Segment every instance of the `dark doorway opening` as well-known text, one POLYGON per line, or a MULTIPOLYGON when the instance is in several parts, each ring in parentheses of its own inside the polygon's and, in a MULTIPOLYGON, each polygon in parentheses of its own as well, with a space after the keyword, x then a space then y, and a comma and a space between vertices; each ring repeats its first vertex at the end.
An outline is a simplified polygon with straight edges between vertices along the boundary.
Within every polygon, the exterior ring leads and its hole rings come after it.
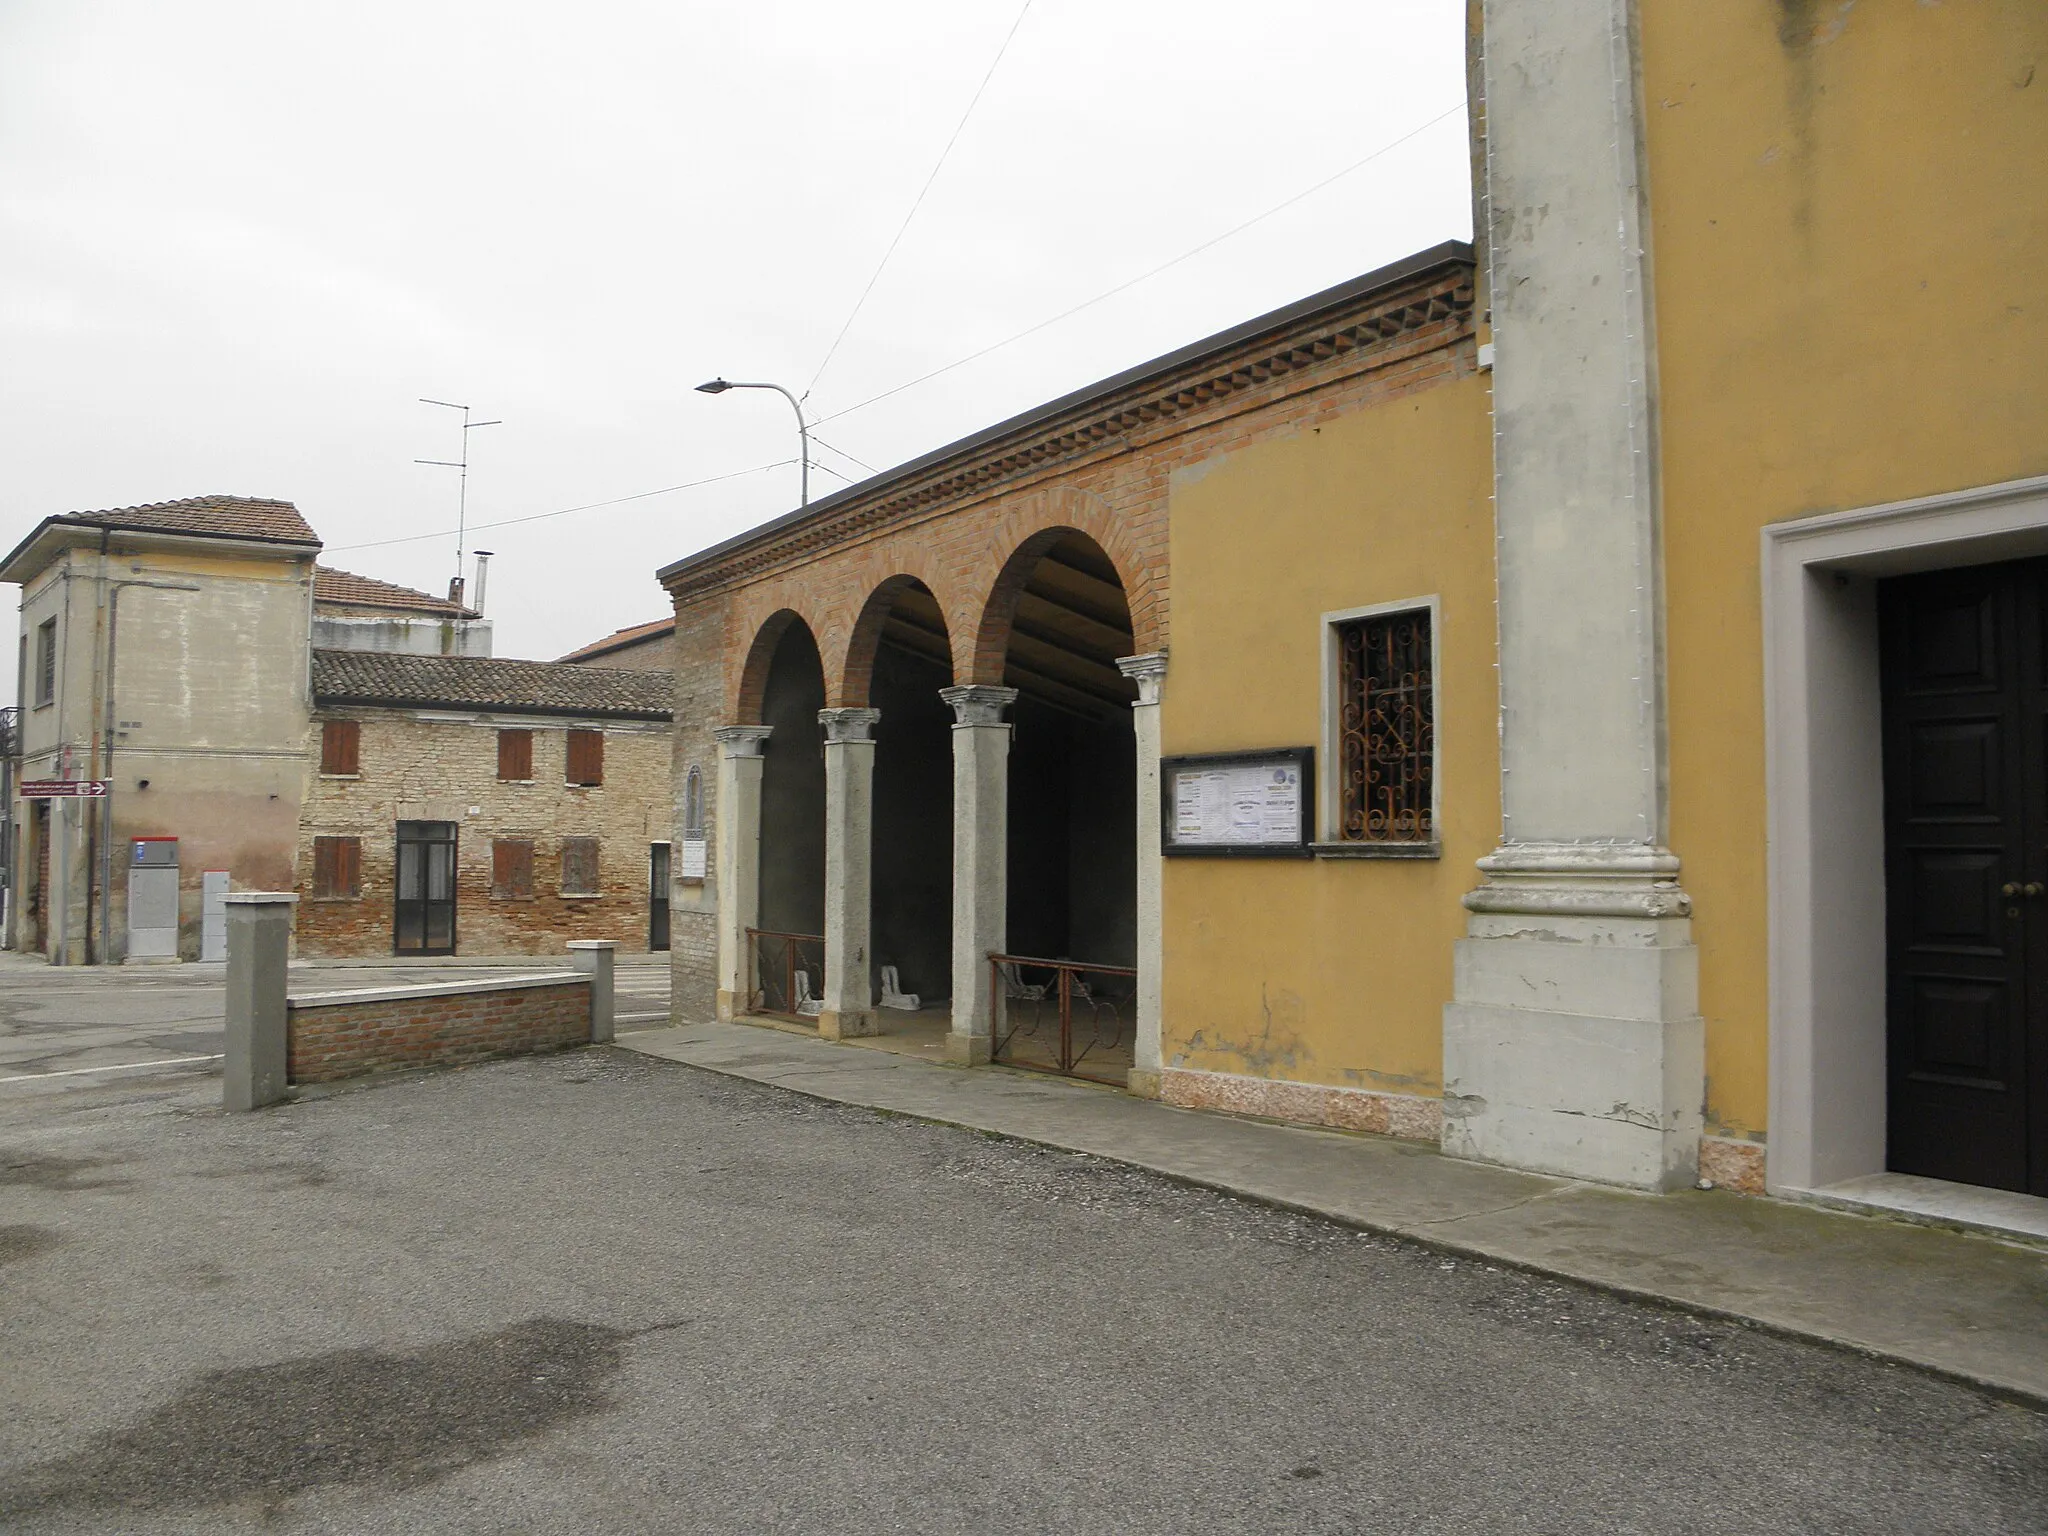
POLYGON ((1131 1065, 1135 1019, 1135 979, 1124 973, 1136 960, 1135 742, 1130 709, 1137 692, 1114 663, 1135 650, 1127 599, 1114 566, 1097 545, 1080 533, 1067 533, 1042 553, 1023 582, 1007 644, 1004 683, 1017 689, 1009 770, 1007 935, 1009 952, 1019 963, 1000 966, 990 984, 1002 991, 1008 1034, 998 1030, 999 1060, 1117 1078, 1131 1065), (1063 1049, 1057 1038, 1057 972, 1027 963, 1031 957, 1105 966, 1104 972, 1079 975, 1089 1005, 1073 1018, 1085 1035, 1063 1049))
POLYGON ((770 664, 763 697, 762 722, 772 730, 763 747, 758 930, 769 935, 793 936, 762 941, 754 961, 756 996, 768 1011, 799 1013, 803 1002, 822 995, 826 787, 822 729, 818 717, 826 698, 821 658, 813 635, 802 621, 791 621, 779 639, 770 664))
POLYGON ((650 844, 649 885, 649 951, 654 952, 668 951, 671 947, 670 926, 670 875, 671 845, 665 841, 650 844))
POLYGON ((884 623, 871 674, 869 701, 878 711, 873 790, 871 945, 879 983, 884 967, 895 972, 898 1003, 881 1008, 878 1025, 885 1030, 907 1010, 901 1002, 915 996, 920 1014, 940 1010, 951 994, 952 880, 952 712, 938 692, 952 683, 950 651, 943 616, 934 597, 919 583, 897 592, 884 623))
POLYGON ((394 951, 399 954, 454 955, 456 947, 456 869, 458 826, 451 822, 402 821, 397 824, 395 895, 394 900, 394 951))
POLYGON ((1896 578, 1880 583, 1887 927, 1887 1164, 1893 1171, 2048 1196, 2048 823, 2048 561, 2032 560, 1896 578))

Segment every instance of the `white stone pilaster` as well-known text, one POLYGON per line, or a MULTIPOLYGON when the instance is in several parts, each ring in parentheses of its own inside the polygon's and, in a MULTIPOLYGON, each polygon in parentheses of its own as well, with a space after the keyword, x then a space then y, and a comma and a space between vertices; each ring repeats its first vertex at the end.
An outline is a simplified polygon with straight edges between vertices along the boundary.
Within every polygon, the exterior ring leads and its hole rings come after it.
POLYGON ((881 714, 873 708, 850 707, 821 709, 818 717, 825 731, 826 821, 823 1007, 817 1018, 820 1036, 831 1040, 876 1032, 871 963, 872 783, 875 744, 871 733, 881 714))
POLYGON ((762 749, 773 730, 768 726, 721 727, 712 732, 720 747, 716 808, 716 852, 719 899, 717 910, 718 958, 716 1016, 727 1021, 747 1011, 753 989, 746 932, 759 921, 761 797, 764 762, 762 749))
POLYGON ((1653 1189, 1695 1178, 1704 1086, 1696 965, 1677 859, 1668 849, 1655 362, 1633 0, 1484 0, 1484 114, 1489 283, 1492 307, 1503 825, 1501 847, 1479 865, 1488 882, 1468 895, 1468 937, 1458 945, 1444 1035, 1445 1151, 1457 1155, 1653 1189))
POLYGON ((948 1059, 961 1064, 982 1064, 990 1059, 993 1023, 989 954, 1001 952, 1006 944, 1007 870, 1007 765, 1012 727, 1001 718, 1018 691, 993 685, 964 685, 940 690, 940 697, 954 710, 953 863, 952 1029, 947 1042, 948 1059))
POLYGON ((1167 652, 1158 651, 1118 659, 1118 669, 1137 684, 1140 695, 1132 710, 1136 771, 1136 1003, 1133 1064, 1128 1080, 1131 1093, 1156 1098, 1160 1090, 1163 977, 1163 886, 1160 711, 1167 668, 1167 652))

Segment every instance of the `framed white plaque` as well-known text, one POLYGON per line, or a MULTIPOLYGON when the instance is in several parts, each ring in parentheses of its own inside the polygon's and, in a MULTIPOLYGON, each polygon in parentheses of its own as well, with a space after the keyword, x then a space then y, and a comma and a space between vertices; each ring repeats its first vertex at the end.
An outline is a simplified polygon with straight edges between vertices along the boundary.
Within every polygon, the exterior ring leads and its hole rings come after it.
POLYGON ((1174 757, 1162 761, 1162 850, 1169 855, 1308 857, 1311 851, 1313 792, 1313 748, 1301 747, 1250 752, 1174 757))

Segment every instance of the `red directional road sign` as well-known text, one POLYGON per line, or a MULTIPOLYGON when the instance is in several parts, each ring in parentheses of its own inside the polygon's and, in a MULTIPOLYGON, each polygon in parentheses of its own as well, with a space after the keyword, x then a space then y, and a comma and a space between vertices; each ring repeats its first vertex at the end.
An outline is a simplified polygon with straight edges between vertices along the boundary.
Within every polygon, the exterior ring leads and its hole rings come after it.
POLYGON ((107 795, 109 784, 104 780, 34 780, 21 783, 19 794, 25 799, 78 798, 98 798, 107 795))

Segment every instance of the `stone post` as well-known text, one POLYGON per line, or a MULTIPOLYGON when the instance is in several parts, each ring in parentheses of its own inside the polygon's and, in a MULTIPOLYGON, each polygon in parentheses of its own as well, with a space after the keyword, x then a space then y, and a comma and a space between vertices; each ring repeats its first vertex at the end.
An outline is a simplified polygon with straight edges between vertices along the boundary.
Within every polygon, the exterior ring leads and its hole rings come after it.
POLYGON ((1669 1188, 1695 1178, 1704 1098, 1703 1027, 1697 1011, 1697 962, 1668 828, 1656 376, 1634 0, 1484 0, 1484 107, 1489 276, 1496 358, 1493 380, 1503 825, 1500 848, 1479 863, 1488 882, 1467 895, 1468 937, 1458 944, 1444 1027, 1444 1151, 1456 1155, 1646 1188, 1669 1188))
POLYGON ((1161 1034, 1163 974, 1163 886, 1160 711, 1168 654, 1161 650, 1118 659, 1117 668, 1138 686, 1140 696, 1132 710, 1136 768, 1136 977, 1134 1062, 1128 1076, 1129 1090, 1135 1095, 1157 1098, 1161 1084, 1161 1034))
POLYGON ((872 783, 875 744, 871 733, 881 714, 873 708, 849 707, 820 710, 819 719, 825 731, 826 827, 823 1006, 817 1018, 820 1037, 831 1040, 877 1033, 871 961, 872 783))
POLYGON ((608 1043, 614 1039, 614 997, 616 941, 590 940, 571 940, 567 945, 575 969, 589 977, 591 982, 590 1039, 593 1043, 608 1043))
POLYGON ((289 893, 243 892, 227 894, 228 951, 226 970, 226 1009, 223 1072, 223 1107, 230 1112, 249 1111, 287 1097, 288 961, 296 896, 289 893))
POLYGON ((1012 727, 1002 719, 1003 711, 1017 698, 1017 690, 993 685, 963 685, 940 690, 940 696, 954 711, 952 1025, 947 1044, 947 1059, 962 1065, 984 1064, 990 1059, 993 1027, 989 954, 1002 951, 1006 942, 1007 870, 1007 765, 1012 727))
POLYGON ((762 750, 773 729, 762 725, 736 725, 716 729, 713 734, 720 745, 719 778, 717 789, 718 968, 715 1004, 718 1019, 729 1021, 748 1010, 753 989, 746 931, 759 921, 761 798, 764 763, 762 750))

